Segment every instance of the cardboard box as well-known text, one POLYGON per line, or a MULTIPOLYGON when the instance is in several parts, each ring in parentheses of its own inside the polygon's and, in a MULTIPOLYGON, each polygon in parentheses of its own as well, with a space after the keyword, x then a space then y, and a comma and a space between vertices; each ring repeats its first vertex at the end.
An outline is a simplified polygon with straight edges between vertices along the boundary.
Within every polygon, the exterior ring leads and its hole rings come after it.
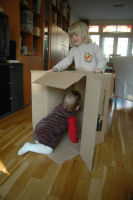
POLYGON ((58 144, 57 152, 55 148, 55 153, 53 157, 60 161, 63 159, 65 162, 65 156, 67 158, 67 153, 69 149, 74 150, 71 152, 78 152, 82 158, 85 162, 89 170, 92 170, 93 166, 93 158, 95 146, 100 143, 104 141, 104 136, 107 130, 108 114, 108 107, 110 91, 110 86, 112 74, 108 74, 98 73, 75 71, 72 72, 70 71, 47 73, 44 71, 35 71, 31 71, 32 79, 32 111, 33 129, 39 120, 48 115, 54 108, 57 105, 61 102, 62 98, 66 92, 66 90, 76 89, 81 93, 82 97, 82 105, 80 110, 77 114, 78 130, 81 134, 81 139, 79 147, 71 142, 67 139, 63 139, 64 145, 62 149, 62 144, 58 144), (67 147, 67 152, 63 149, 67 147))

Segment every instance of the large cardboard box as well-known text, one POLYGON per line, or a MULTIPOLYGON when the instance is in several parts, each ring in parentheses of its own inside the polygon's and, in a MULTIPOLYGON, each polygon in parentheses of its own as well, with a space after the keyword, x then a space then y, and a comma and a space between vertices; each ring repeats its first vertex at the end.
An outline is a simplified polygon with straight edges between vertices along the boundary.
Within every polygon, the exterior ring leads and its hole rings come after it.
POLYGON ((77 114, 78 128, 78 132, 81 133, 81 137, 79 146, 71 144, 68 139, 63 139, 64 144, 67 143, 64 147, 59 144, 60 148, 56 151, 53 157, 57 157, 57 160, 61 160, 65 158, 65 156, 67 161, 68 148, 66 151, 65 149, 66 146, 70 149, 74 152, 79 152, 82 158, 85 162, 89 170, 92 170, 93 164, 94 150, 96 145, 104 141, 104 136, 107 130, 108 112, 108 107, 110 92, 111 74, 96 73, 88 72, 74 71, 54 72, 48 73, 44 71, 31 70, 32 80, 32 111, 33 129, 39 120, 48 115, 54 108, 54 107, 60 103, 63 97, 67 90, 76 89, 81 93, 82 97, 82 101, 80 110, 77 114))

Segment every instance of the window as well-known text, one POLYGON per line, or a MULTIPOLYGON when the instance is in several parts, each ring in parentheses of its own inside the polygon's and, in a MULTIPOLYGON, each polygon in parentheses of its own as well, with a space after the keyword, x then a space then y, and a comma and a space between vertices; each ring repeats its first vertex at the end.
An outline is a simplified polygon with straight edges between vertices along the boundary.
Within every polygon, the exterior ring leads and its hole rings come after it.
POLYGON ((110 54, 113 54, 113 50, 114 38, 112 37, 106 37, 104 38, 103 47, 103 53, 106 59, 108 60, 110 54))
POLYGON ((100 36, 98 35, 90 35, 90 36, 92 40, 92 42, 96 43, 99 47, 99 42, 100 36))
POLYGON ((92 25, 90 25, 88 31, 91 32, 99 32, 99 26, 97 25, 98 26, 92 25))
POLYGON ((131 32, 132 30, 132 25, 105 25, 107 26, 103 26, 103 32, 131 32))
POLYGON ((133 55, 133 25, 95 25, 92 25, 88 26, 88 31, 92 40, 92 42, 96 43, 99 47, 100 46, 107 61, 108 61, 110 54, 117 55, 126 56, 133 55))
POLYGON ((128 38, 118 38, 117 52, 117 54, 120 54, 122 56, 127 56, 128 44, 128 38))
POLYGON ((116 30, 115 26, 103 26, 103 32, 115 32, 116 30))

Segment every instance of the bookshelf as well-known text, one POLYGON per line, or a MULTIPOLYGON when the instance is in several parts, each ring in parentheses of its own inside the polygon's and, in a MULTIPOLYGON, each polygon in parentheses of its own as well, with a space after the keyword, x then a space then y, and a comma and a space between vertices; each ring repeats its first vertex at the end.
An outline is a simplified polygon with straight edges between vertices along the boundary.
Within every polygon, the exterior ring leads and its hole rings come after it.
POLYGON ((70 7, 68 3, 62 0, 45 0, 45 24, 46 30, 45 28, 45 33, 44 48, 45 46, 44 53, 44 69, 46 69, 46 70, 51 68, 57 63, 65 57, 67 56, 69 49, 69 41, 67 32, 70 25, 70 7), (49 12, 46 11, 49 10, 49 12))
POLYGON ((68 3, 69 2, 67 2, 63 0, 62 1, 60 0, 51 0, 51 4, 52 10, 51 8, 52 16, 52 23, 58 26, 59 27, 63 30, 67 32, 68 32, 68 29, 70 25, 70 7, 68 3))
POLYGON ((24 101, 24 105, 31 103, 31 74, 30 72, 32 69, 37 70, 44 70, 44 42, 43 44, 44 36, 44 18, 45 0, 38 1, 41 2, 41 6, 36 7, 38 0, 6 0, 6 4, 4 0, 0 0, 0 5, 8 16, 9 18, 9 26, 10 40, 14 40, 16 43, 16 59, 20 61, 20 63, 23 63, 23 87, 24 101), (32 17, 32 22, 30 28, 27 28, 27 25, 23 26, 22 25, 21 17, 23 13, 23 11, 28 14, 33 16, 32 17), (38 13, 39 9, 40 7, 40 13, 39 11, 38 13))
POLYGON ((42 8, 42 2, 44 1, 38 0, 21 0, 20 3, 20 52, 21 54, 29 56, 30 55, 43 56, 43 50, 42 46, 43 42, 43 29, 44 23, 43 25, 44 20, 43 17, 44 17, 43 13, 44 9, 40 9, 42 8))
POLYGON ((9 16, 9 24, 10 40, 14 40, 16 43, 16 59, 23 63, 23 85, 24 101, 24 105, 31 103, 31 75, 30 70, 46 70, 52 68, 55 64, 61 60, 68 54, 69 48, 69 43, 68 36, 67 32, 69 27, 70 21, 70 9, 69 5, 62 0, 55 0, 55 2, 52 0, 41 0, 40 13, 36 7, 36 2, 39 0, 5 0, 0 0, 0 6, 3 8, 5 13, 9 16), (22 26, 21 19, 23 12, 30 13, 32 19, 31 28, 27 28, 27 26, 22 26))

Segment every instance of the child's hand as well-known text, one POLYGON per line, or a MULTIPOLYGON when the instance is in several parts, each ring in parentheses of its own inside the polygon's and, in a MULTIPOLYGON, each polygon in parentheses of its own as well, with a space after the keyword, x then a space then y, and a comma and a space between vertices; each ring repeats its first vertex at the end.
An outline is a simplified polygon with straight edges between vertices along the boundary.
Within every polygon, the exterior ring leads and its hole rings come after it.
POLYGON ((53 69, 48 70, 47 73, 52 72, 56 72, 56 70, 52 68, 53 69))
POLYGON ((80 143, 81 141, 81 140, 77 138, 75 141, 73 139, 72 143, 80 143))
POLYGON ((97 73, 101 73, 102 72, 100 68, 95 68, 93 72, 97 73))

